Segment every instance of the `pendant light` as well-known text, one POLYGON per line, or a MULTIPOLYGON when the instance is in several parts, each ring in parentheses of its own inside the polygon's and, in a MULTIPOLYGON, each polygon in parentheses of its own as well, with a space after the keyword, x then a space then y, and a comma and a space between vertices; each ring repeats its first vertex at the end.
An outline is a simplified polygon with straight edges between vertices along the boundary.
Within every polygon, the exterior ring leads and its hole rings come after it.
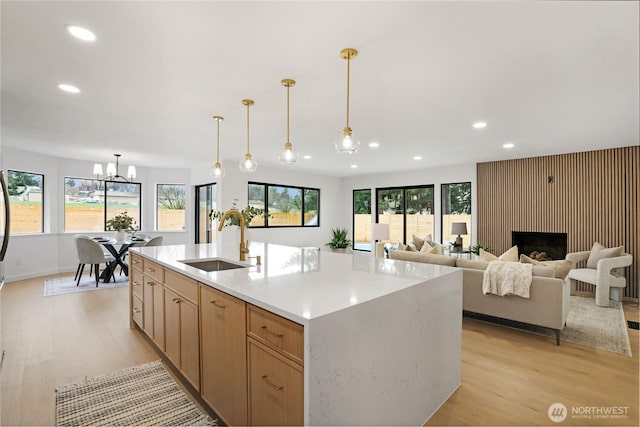
POLYGON ((337 139, 335 143, 336 150, 340 153, 344 153, 353 154, 357 152, 360 146, 360 142, 353 136, 353 132, 349 125, 350 90, 350 61, 357 56, 358 52, 356 49, 350 48, 345 48, 340 52, 340 56, 347 61, 347 86, 346 109, 346 125, 341 134, 337 139))
MULTIPOLYGON (((104 179, 114 181, 118 180, 126 182, 131 182, 136 176, 136 167, 133 165, 129 165, 127 169, 127 175, 126 177, 119 174, 119 159, 121 156, 121 154, 114 154, 116 159, 115 163, 109 162, 106 167, 106 173, 107 177, 104 179)), ((96 163, 93 168, 93 172, 96 176, 96 180, 100 180, 100 176, 103 172, 102 164, 96 163)))
POLYGON ((217 141, 216 158, 216 162, 214 166, 211 171, 211 175, 216 179, 220 179, 224 177, 226 171, 221 167, 220 160, 220 122, 224 120, 224 118, 220 116, 213 116, 213 118, 217 123, 217 141))
POLYGON ((250 153, 249 136, 249 124, 250 120, 249 115, 249 109, 251 105, 254 105, 254 101, 249 99, 243 99, 241 103, 247 107, 247 151, 244 159, 241 160, 239 165, 241 172, 255 172, 257 168, 257 161, 253 159, 250 153))
POLYGON ((299 157, 297 152, 294 149, 290 141, 290 125, 289 102, 289 94, 290 88, 295 85, 295 81, 291 79, 283 79, 281 82, 282 85, 286 87, 287 93, 287 134, 286 141, 284 145, 284 148, 279 157, 280 163, 284 165, 295 165, 297 162, 299 157))

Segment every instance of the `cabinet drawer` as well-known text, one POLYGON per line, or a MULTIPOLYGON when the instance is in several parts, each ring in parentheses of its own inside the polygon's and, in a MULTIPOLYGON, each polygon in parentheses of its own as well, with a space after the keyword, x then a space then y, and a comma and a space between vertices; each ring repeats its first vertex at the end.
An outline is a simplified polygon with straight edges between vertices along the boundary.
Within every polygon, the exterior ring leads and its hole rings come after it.
POLYGON ((130 269, 131 285, 131 292, 142 300, 143 296, 143 276, 142 272, 135 269, 130 269))
POLYGON ((162 266, 156 263, 143 258, 143 272, 148 276, 161 283, 164 283, 164 270, 162 266))
POLYGON ((144 328, 143 321, 143 306, 142 299, 134 294, 132 297, 132 317, 135 322, 140 328, 144 328))
POLYGON ((290 425, 299 426, 304 424, 304 391, 303 368, 298 364, 248 337, 248 362, 249 425, 290 425))
POLYGON ((266 344, 279 351, 286 356, 301 364, 303 363, 303 345, 304 339, 303 326, 255 306, 248 304, 248 334, 260 342, 266 344))
POLYGON ((197 294, 198 292, 197 281, 180 274, 167 269, 165 272, 165 287, 169 288, 197 305, 197 294))
POLYGON ((129 263, 131 268, 141 271, 143 270, 143 261, 141 256, 132 252, 129 252, 129 256, 130 260, 129 263))

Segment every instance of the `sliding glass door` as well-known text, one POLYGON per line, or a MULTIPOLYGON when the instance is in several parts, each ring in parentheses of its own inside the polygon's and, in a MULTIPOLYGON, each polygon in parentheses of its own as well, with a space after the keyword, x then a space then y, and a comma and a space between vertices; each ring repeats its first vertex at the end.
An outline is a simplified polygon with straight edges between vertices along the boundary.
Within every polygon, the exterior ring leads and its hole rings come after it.
POLYGON ((433 199, 433 185, 423 186, 376 189, 377 218, 375 222, 389 224, 389 241, 394 242, 410 242, 414 234, 423 237, 430 234, 433 238, 434 228, 433 199))
POLYGON ((216 235, 215 230, 212 230, 212 222, 209 217, 210 210, 216 210, 216 200, 217 196, 215 183, 196 186, 196 210, 195 233, 195 243, 211 243, 216 241, 216 235))
POLYGON ((363 189, 361 190, 353 190, 353 250, 371 251, 371 212, 371 189, 363 189))

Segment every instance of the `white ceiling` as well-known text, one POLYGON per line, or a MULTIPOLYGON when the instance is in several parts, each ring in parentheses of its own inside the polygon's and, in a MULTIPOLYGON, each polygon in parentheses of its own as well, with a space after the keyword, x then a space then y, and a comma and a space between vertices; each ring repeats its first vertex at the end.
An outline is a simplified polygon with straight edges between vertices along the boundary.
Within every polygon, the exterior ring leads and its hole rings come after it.
POLYGON ((639 2, 304 2, 63 2, 1 2, 2 144, 63 157, 105 162, 113 159, 112 153, 123 153, 122 163, 144 166, 185 167, 215 162, 215 114, 226 117, 221 127, 221 155, 224 168, 235 168, 246 150, 246 108, 240 103, 244 97, 256 100, 251 112, 251 152, 260 165, 279 166, 276 159, 285 141, 286 90, 279 82, 288 77, 298 82, 291 90, 291 140, 299 153, 313 156, 295 166, 298 170, 340 176, 411 169, 634 145, 639 144, 639 2), (364 145, 356 155, 337 154, 332 144, 345 125, 346 63, 338 54, 346 46, 360 50, 351 65, 351 127, 364 145), (82 25, 97 33, 96 43, 75 40, 63 29, 66 24, 82 25), (83 92, 76 95, 61 92, 56 86, 63 82, 78 86, 83 92), (481 119, 489 124, 484 130, 472 129, 472 123, 481 119), (373 151, 366 144, 377 140, 381 147, 373 151), (506 141, 516 144, 510 151, 501 147, 506 141))

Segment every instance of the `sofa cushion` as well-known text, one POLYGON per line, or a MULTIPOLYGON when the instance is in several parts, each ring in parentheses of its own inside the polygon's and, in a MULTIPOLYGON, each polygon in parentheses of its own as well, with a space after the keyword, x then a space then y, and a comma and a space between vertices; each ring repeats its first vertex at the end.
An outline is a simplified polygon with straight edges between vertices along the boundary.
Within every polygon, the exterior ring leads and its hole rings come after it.
POLYGON ((517 246, 513 246, 498 257, 482 249, 479 250, 479 255, 481 259, 488 261, 501 260, 501 261, 518 262, 518 250, 517 246))
POLYGON ((413 245, 410 244, 405 246, 405 251, 412 252, 418 252, 418 251, 414 245, 413 245))
POLYGON ((485 270, 490 262, 485 260, 480 259, 476 259, 472 260, 464 258, 456 258, 456 266, 460 268, 468 268, 472 269, 485 270))
POLYGON ((536 265, 549 267, 553 268, 554 275, 553 277, 561 279, 565 279, 574 264, 568 260, 561 260, 539 261, 522 254, 520 257, 520 263, 530 263, 536 265))
POLYGON ((390 258, 399 260, 419 262, 433 264, 455 267, 456 263, 456 258, 448 256, 435 254, 422 254, 417 252, 399 251, 390 251, 389 254, 390 258))
POLYGON ((592 247, 591 252, 587 261, 587 268, 597 269, 597 264, 600 259, 616 257, 624 255, 624 247, 622 246, 611 248, 607 248, 596 241, 592 247))

